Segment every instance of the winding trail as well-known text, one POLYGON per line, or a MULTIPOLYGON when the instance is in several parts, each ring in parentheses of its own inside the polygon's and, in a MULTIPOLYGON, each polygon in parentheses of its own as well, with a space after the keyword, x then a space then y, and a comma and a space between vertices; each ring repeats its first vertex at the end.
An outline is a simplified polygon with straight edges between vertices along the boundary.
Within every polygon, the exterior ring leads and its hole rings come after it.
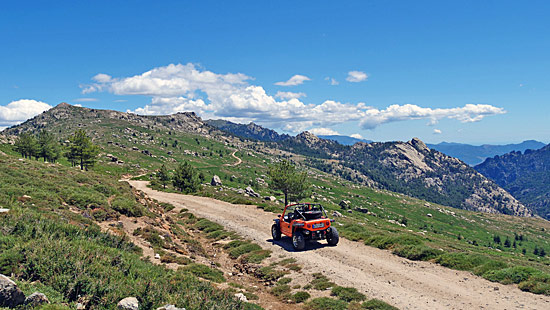
POLYGON ((284 238, 280 241, 272 242, 270 231, 274 215, 252 206, 244 205, 235 205, 209 198, 162 192, 147 188, 147 181, 128 181, 131 185, 159 201, 173 204, 177 209, 186 208, 196 215, 216 222, 259 244, 264 248, 272 250, 274 255, 284 254, 298 260, 306 272, 322 272, 338 285, 355 287, 370 298, 377 298, 402 309, 550 309, 550 296, 537 295, 521 291, 514 285, 504 285, 491 282, 467 272, 452 270, 430 262, 412 261, 393 255, 388 251, 366 246, 362 243, 341 239, 337 247, 328 247, 324 241, 309 243, 306 251, 294 252, 289 238, 284 238))
POLYGON ((238 162, 231 164, 223 164, 226 166, 237 166, 242 163, 242 159, 236 156, 236 154, 238 150, 236 150, 230 155, 233 157, 238 160, 236 161, 238 162))

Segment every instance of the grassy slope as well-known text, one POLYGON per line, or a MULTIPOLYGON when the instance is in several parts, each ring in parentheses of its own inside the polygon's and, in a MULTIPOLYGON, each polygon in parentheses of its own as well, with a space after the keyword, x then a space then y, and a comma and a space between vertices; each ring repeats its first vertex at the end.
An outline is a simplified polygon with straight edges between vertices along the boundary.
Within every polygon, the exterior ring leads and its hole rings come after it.
MULTIPOLYGON (((315 170, 310 170, 312 183, 316 185, 313 191, 314 200, 322 202, 328 209, 341 211, 347 217, 337 220, 344 226, 339 226, 342 235, 353 240, 362 240, 368 244, 382 248, 388 248, 400 255, 414 259, 433 259, 449 267, 469 270, 482 274, 492 269, 514 266, 527 266, 546 273, 550 272, 548 257, 539 257, 533 254, 535 247, 550 251, 550 226, 548 222, 532 218, 521 218, 464 211, 432 204, 427 206, 424 201, 385 191, 378 191, 351 183, 334 176, 315 170), (343 199, 350 200, 352 208, 357 207, 369 208, 369 215, 354 211, 350 214, 337 205, 343 199), (480 267, 479 255, 497 261, 492 267, 480 267), (506 238, 516 242, 516 247, 504 247, 506 238), (502 241, 499 245, 493 241, 497 234, 502 241), (395 224, 396 221, 406 223, 406 227, 395 224), (522 236, 522 240, 516 240, 515 235, 522 236), (463 253, 458 256, 447 253, 463 253)), ((243 188, 251 184, 262 196, 275 194, 268 189, 255 183, 257 177, 265 178, 266 166, 276 158, 273 154, 278 152, 261 148, 261 144, 242 142, 234 138, 228 142, 219 142, 223 139, 210 139, 192 134, 154 130, 132 125, 122 120, 104 120, 100 123, 87 124, 83 126, 94 132, 94 141, 102 146, 104 152, 112 154, 124 161, 124 165, 109 163, 106 157, 102 157, 96 171, 118 176, 124 173, 136 174, 156 170, 163 162, 170 169, 174 169, 178 161, 188 160, 204 174, 207 182, 215 174, 219 175, 227 188, 243 188), (230 154, 236 149, 240 150, 235 154, 244 161, 238 166, 229 166, 236 161, 230 154), (147 149, 154 157, 144 155, 139 151, 132 151, 132 145, 142 150, 147 149), (115 146, 115 142, 127 145, 125 149, 115 146)), ((265 209, 275 211, 281 209, 280 205, 240 195, 231 190, 218 191, 207 185, 201 194, 233 202, 258 204, 265 209)), ((529 290, 549 294, 547 279, 538 277, 543 286, 535 288, 523 287, 529 290)), ((55 124, 53 132, 67 132, 68 124, 55 124)), ((298 163, 304 160, 302 156, 287 155, 298 163)), ((499 278, 489 274, 493 280, 499 278)), ((7 152, 6 147, 0 148, 7 152)))
POLYGON ((90 309, 113 309, 119 300, 128 296, 138 296, 144 310, 170 303, 189 309, 247 309, 255 306, 237 301, 229 294, 215 289, 211 284, 200 280, 185 270, 173 271, 141 259, 141 251, 125 238, 103 233, 93 221, 70 211, 70 205, 94 215, 94 210, 100 209, 115 217, 119 214, 113 207, 115 200, 124 199, 122 211, 137 210, 147 213, 136 201, 128 186, 114 178, 93 172, 83 173, 77 169, 27 160, 22 161, 10 156, 0 156, 0 206, 11 209, 0 217, 0 273, 12 274, 24 291, 29 294, 37 290, 46 293, 57 309, 73 309, 76 302, 85 301, 90 309), (25 194, 33 197, 25 203, 17 200, 25 194), (80 199, 71 200, 74 194, 91 199, 85 202, 80 199))

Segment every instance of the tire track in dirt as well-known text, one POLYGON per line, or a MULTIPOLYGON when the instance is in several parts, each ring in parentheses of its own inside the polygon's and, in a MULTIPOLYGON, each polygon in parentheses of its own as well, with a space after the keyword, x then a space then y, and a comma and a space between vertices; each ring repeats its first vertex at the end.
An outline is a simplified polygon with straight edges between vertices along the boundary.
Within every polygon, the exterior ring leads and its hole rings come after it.
POLYGON ((186 208, 195 214, 221 224, 247 238, 253 240, 264 248, 272 250, 275 255, 284 254, 298 260, 304 267, 304 272, 322 272, 338 285, 355 287, 369 297, 383 300, 401 309, 550 309, 550 297, 523 292, 514 285, 504 285, 491 282, 467 272, 452 270, 430 262, 412 261, 393 255, 388 251, 366 246, 361 243, 342 239, 337 247, 328 247, 325 242, 310 242, 304 252, 293 252, 289 237, 276 242, 271 241, 270 227, 275 216, 253 206, 243 205, 235 205, 210 198, 155 191, 147 187, 147 181, 128 181, 131 185, 159 201, 173 204, 177 209, 186 208))

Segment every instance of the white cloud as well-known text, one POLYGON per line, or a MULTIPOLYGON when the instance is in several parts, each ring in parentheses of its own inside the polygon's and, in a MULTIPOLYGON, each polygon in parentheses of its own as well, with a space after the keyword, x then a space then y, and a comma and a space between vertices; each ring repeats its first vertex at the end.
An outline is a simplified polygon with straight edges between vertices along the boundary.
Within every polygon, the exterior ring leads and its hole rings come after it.
POLYGON ((339 82, 335 79, 330 77, 326 77, 325 80, 328 81, 329 81, 330 85, 336 86, 334 85, 339 85, 339 82))
POLYGON ((78 107, 82 107, 82 104, 74 104, 74 106, 78 107))
POLYGON ((123 99, 117 99, 119 100, 114 100, 114 102, 118 103, 127 102, 127 100, 123 99))
POLYGON ((361 121, 360 126, 365 129, 372 129, 382 124, 393 122, 409 120, 428 119, 431 125, 435 124, 440 120, 446 118, 458 120, 463 123, 474 122, 480 121, 486 116, 506 113, 505 109, 484 104, 467 104, 463 107, 451 108, 436 108, 436 109, 420 107, 416 105, 407 104, 405 105, 392 105, 384 110, 379 110, 375 108, 370 108, 365 111, 365 115, 361 121))
POLYGON ((346 79, 349 82, 361 82, 367 80, 368 76, 367 74, 361 71, 352 71, 348 72, 348 75, 346 79))
POLYGON ((319 104, 307 104, 300 101, 301 93, 280 92, 274 96, 268 95, 263 87, 249 84, 250 77, 243 74, 220 74, 198 69, 194 64, 180 65, 182 64, 159 67, 135 76, 120 78, 93 78, 97 80, 105 81, 82 86, 83 92, 94 91, 106 91, 119 95, 143 95, 152 97, 151 103, 132 112, 140 114, 169 114, 185 111, 193 111, 204 118, 221 118, 236 122, 247 123, 252 121, 268 127, 293 132, 297 132, 314 128, 328 128, 336 124, 357 121, 362 128, 371 129, 386 123, 414 119, 427 119, 434 124, 440 119, 449 118, 465 122, 479 121, 485 116, 505 113, 504 109, 488 105, 467 105, 459 108, 441 109, 424 108, 414 105, 394 105, 382 110, 367 106, 362 102, 355 104, 327 100, 319 104))
POLYGON ((321 135, 340 135, 340 133, 330 128, 326 128, 322 127, 323 128, 316 128, 308 129, 308 131, 318 136, 321 135))
POLYGON ((43 112, 52 108, 53 107, 45 103, 40 101, 29 99, 20 99, 22 100, 13 101, 8 104, 4 106, 0 106, 0 126, 10 126, 15 125, 35 116, 43 112))
POLYGON ((357 139, 364 139, 362 135, 357 133, 355 134, 351 134, 350 136, 357 139))
POLYGON ((442 131, 439 129, 434 129, 433 132, 433 134, 442 134, 442 131))
POLYGON ((302 92, 297 93, 293 92, 286 92, 278 91, 275 96, 276 97, 282 99, 288 99, 286 100, 293 99, 298 99, 302 97, 306 97, 306 94, 302 92))
POLYGON ((95 102, 99 100, 96 98, 78 98, 73 101, 78 102, 95 102))
POLYGON ((306 81, 312 80, 306 76, 302 75, 293 75, 288 81, 284 82, 276 82, 275 85, 282 86, 294 86, 302 84, 306 81))

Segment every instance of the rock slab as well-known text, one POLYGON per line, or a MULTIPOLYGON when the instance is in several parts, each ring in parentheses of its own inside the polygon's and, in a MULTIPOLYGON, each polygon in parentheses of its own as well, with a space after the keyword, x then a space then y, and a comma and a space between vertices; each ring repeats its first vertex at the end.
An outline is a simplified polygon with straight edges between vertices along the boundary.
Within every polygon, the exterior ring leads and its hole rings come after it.
POLYGON ((45 304, 49 304, 50 302, 44 293, 35 292, 34 293, 28 296, 25 300, 25 305, 28 305, 34 307, 45 304))
POLYGON ((134 297, 127 297, 123 299, 119 301, 119 302, 117 305, 117 309, 122 310, 138 310, 139 308, 139 301, 134 297))
POLYGON ((5 276, 0 274, 0 307, 15 307, 24 303, 25 301, 25 296, 23 292, 17 287, 16 283, 12 281, 12 280, 5 276))

